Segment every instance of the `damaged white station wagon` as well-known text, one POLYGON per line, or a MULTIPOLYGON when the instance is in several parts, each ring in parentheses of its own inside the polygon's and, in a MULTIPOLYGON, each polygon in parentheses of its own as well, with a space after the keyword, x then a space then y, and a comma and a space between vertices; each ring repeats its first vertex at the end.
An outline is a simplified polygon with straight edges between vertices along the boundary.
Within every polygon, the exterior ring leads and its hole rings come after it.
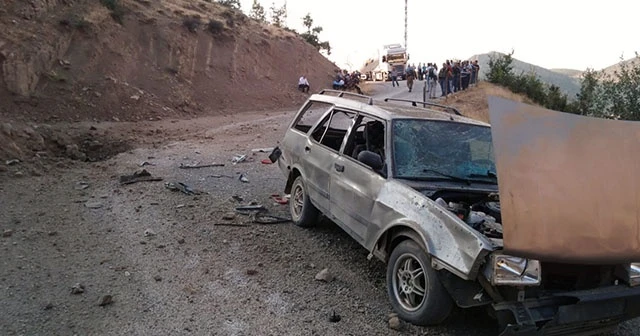
POLYGON ((285 192, 291 194, 290 209, 293 221, 298 226, 309 227, 315 224, 320 214, 329 218, 378 258, 387 263, 387 279, 388 295, 392 306, 402 319, 417 325, 439 324, 448 317, 455 305, 463 308, 485 306, 498 321, 501 335, 523 335, 585 333, 598 333, 614 327, 620 322, 640 315, 640 263, 564 263, 554 259, 533 258, 505 253, 497 171, 491 125, 460 116, 455 109, 431 103, 413 102, 374 102, 370 97, 337 91, 326 90, 310 97, 292 121, 280 145, 271 155, 287 178, 285 192), (435 107, 442 108, 454 113, 436 111, 435 107), (428 105, 435 108, 420 108, 415 105, 428 105))

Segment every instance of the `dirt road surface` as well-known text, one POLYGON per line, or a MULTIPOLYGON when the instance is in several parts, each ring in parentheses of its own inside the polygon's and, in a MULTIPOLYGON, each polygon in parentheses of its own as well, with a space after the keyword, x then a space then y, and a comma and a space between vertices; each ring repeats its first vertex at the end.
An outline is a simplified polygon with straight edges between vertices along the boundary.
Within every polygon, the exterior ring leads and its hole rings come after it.
MULTIPOLYGON (((247 215, 234 213, 235 207, 253 202, 264 205, 272 215, 288 216, 288 206, 275 203, 271 194, 282 194, 285 179, 275 165, 260 163, 268 154, 251 150, 277 145, 294 111, 281 111, 224 118, 204 118, 189 120, 167 120, 143 123, 106 123, 79 125, 135 138, 139 146, 103 161, 88 164, 61 160, 40 176, 16 177, 14 170, 21 169, 19 163, 0 175, 0 287, 0 329, 2 335, 496 335, 496 325, 480 310, 458 311, 446 325, 430 328, 403 325, 399 331, 390 329, 387 322, 391 308, 386 297, 385 265, 375 259, 366 260, 367 252, 332 223, 325 222, 315 229, 300 229, 290 223, 257 224, 247 215), (142 169, 163 180, 120 185, 119 177, 142 169), (206 193, 190 195, 164 187, 166 182, 181 182, 206 193), (223 167, 180 169, 180 164, 224 163, 223 167), (336 278, 328 283, 313 278, 325 267, 336 278), (247 160, 233 165, 231 159, 238 154, 247 154, 247 160), (341 320, 333 323, 329 319, 334 312, 341 320), (249 182, 241 182, 240 175, 244 175, 249 182)), ((622 325, 614 335, 640 335, 638 320, 622 325)))

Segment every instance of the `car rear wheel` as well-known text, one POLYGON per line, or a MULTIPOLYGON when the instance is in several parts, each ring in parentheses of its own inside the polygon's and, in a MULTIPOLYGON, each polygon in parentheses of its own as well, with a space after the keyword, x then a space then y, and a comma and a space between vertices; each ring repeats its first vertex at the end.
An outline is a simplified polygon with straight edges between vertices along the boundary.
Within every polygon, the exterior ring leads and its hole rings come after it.
POLYGON ((295 225, 302 227, 311 227, 316 224, 319 212, 317 208, 312 204, 308 196, 303 180, 302 176, 298 176, 294 181, 291 188, 290 211, 292 219, 295 225))
POLYGON ((413 324, 422 326, 438 324, 444 321, 450 314, 453 308, 453 301, 439 280, 437 272, 432 268, 429 258, 424 250, 414 240, 406 240, 398 244, 391 254, 387 269, 387 286, 389 298, 394 309, 400 318, 413 324))

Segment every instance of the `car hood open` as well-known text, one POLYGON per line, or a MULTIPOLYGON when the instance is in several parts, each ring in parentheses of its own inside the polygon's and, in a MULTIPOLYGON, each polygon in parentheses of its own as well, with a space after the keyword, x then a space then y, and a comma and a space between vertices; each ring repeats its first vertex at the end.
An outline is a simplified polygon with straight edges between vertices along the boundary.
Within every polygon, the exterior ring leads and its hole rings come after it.
POLYGON ((505 253, 549 261, 588 264, 610 264, 640 261, 640 122, 620 121, 588 117, 553 111, 496 97, 489 97, 489 111, 497 169, 504 236, 505 253))

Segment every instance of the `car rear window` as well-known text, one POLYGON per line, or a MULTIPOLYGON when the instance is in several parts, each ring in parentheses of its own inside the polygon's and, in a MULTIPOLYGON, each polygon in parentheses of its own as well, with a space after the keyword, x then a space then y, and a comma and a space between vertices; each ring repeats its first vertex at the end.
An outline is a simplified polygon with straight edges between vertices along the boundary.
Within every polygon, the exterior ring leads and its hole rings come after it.
POLYGON ((307 104, 304 109, 300 114, 296 122, 293 127, 294 128, 305 133, 307 133, 314 124, 329 110, 334 106, 331 104, 322 102, 312 101, 307 104))

